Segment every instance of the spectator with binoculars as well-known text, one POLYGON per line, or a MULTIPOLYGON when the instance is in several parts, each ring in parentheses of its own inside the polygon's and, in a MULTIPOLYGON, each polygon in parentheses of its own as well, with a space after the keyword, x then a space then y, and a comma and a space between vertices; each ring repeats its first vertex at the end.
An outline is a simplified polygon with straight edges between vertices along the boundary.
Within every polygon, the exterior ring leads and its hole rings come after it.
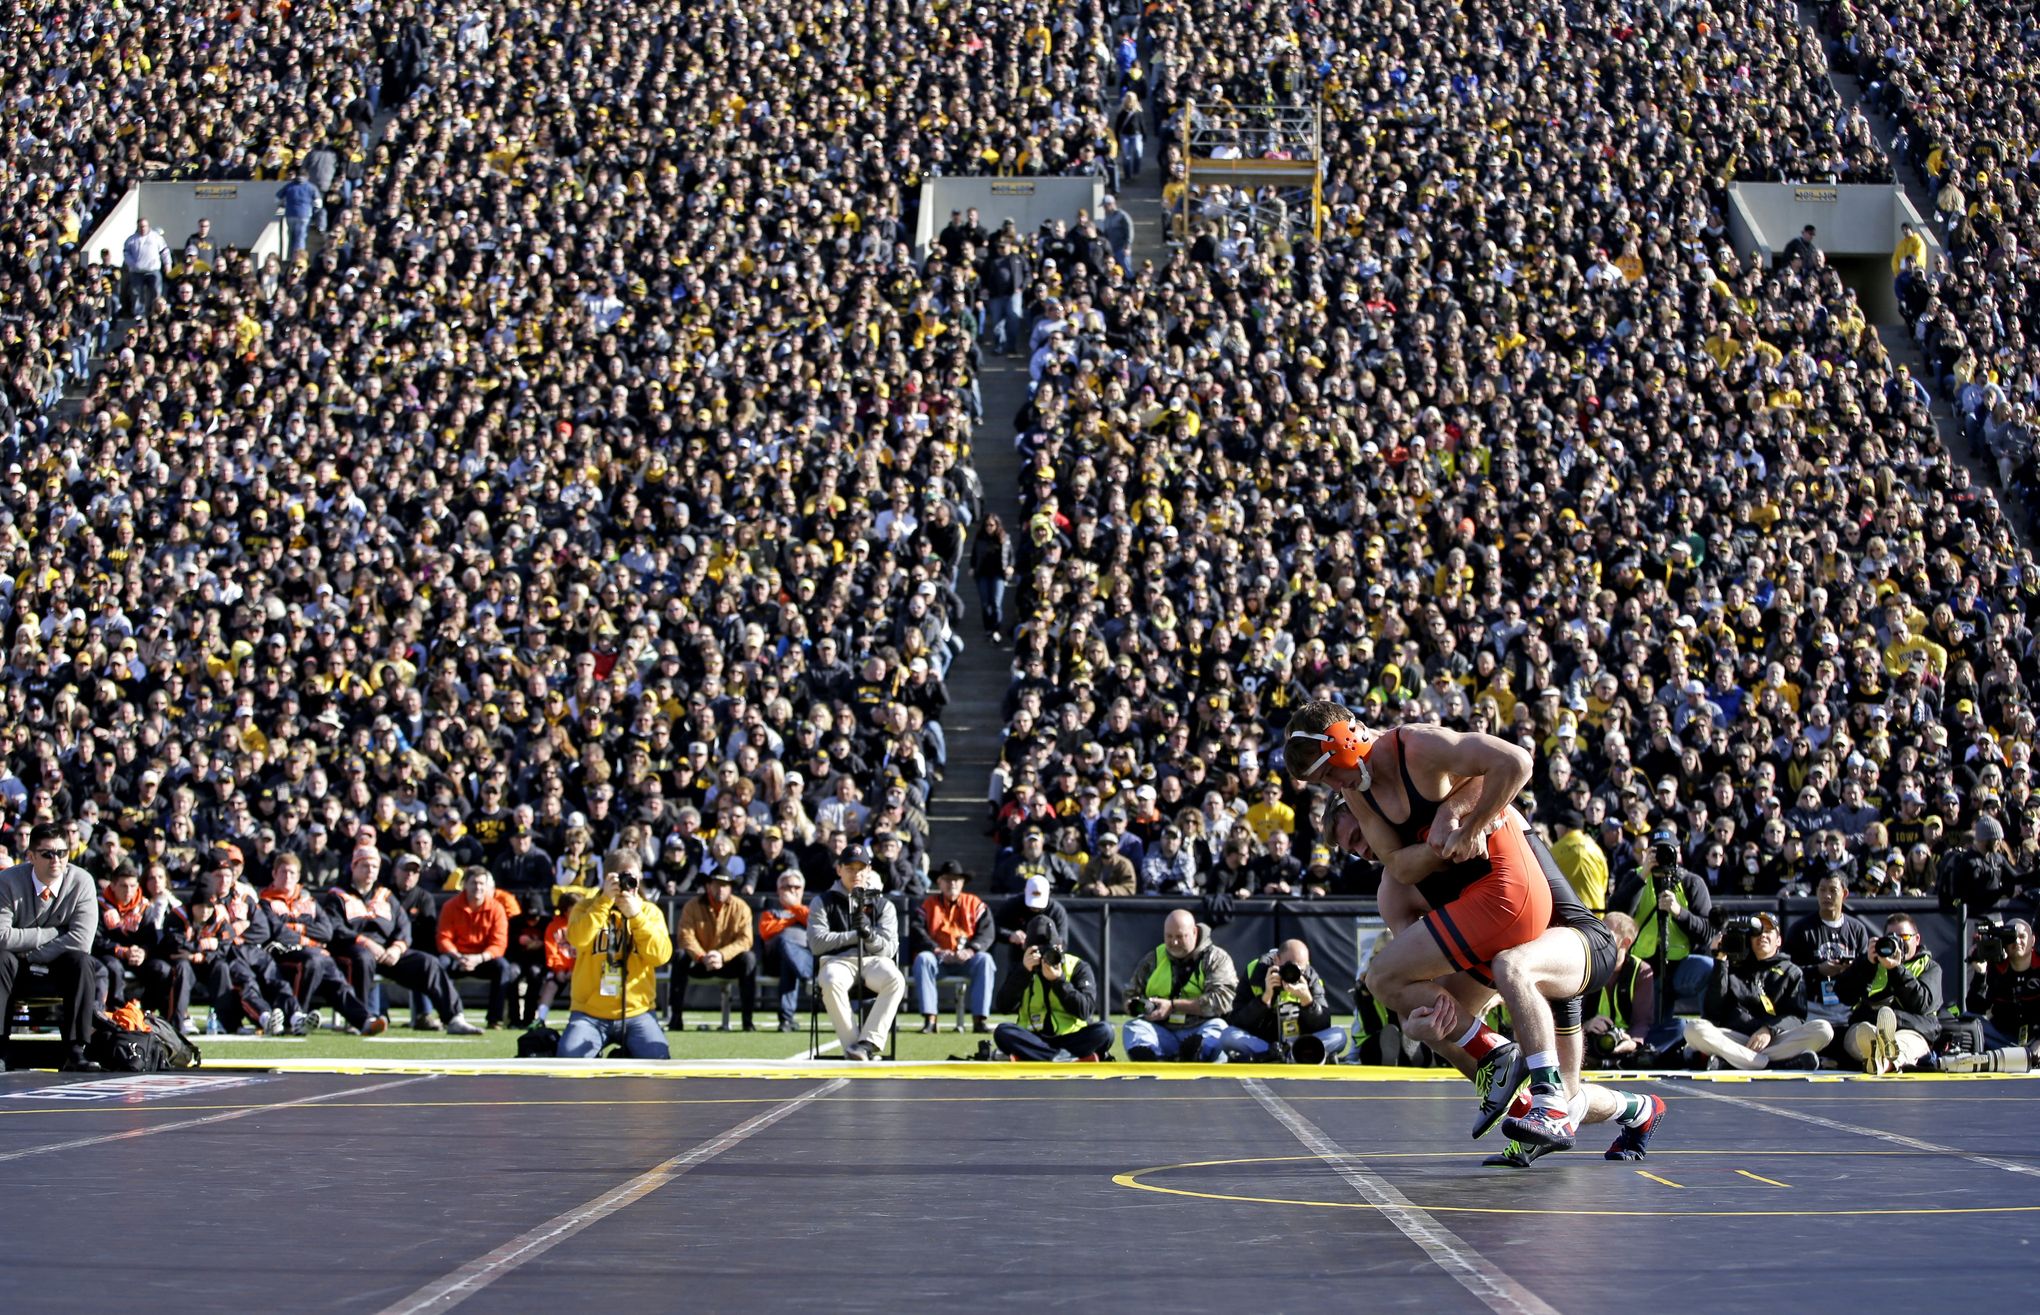
POLYGON ((1722 954, 1708 983, 1703 1018, 1685 1021, 1684 1036, 1688 1048, 1709 1057, 1708 1068, 1730 1067, 1741 1070, 1819 1067, 1817 1053, 1833 1041, 1834 1029, 1828 1022, 1807 1019, 1806 979, 1799 966, 1780 953, 1782 937, 1776 916, 1766 912, 1730 919, 1722 934, 1722 954))
POLYGON ((1095 974, 1088 963, 1067 951, 1063 937, 1052 917, 1039 913, 1026 922, 1020 968, 1025 979, 1018 1002, 1016 1023, 999 1023, 993 1030, 992 1046, 1009 1059, 1021 1061, 1094 1061, 1108 1054, 1115 1038, 1108 1023, 1090 1021, 1099 999, 1095 974))
POLYGON ((1248 962, 1219 1046, 1229 1059, 1317 1064, 1335 1061, 1348 1046, 1348 1033, 1333 1025, 1322 978, 1311 965, 1307 943, 1292 939, 1248 962))

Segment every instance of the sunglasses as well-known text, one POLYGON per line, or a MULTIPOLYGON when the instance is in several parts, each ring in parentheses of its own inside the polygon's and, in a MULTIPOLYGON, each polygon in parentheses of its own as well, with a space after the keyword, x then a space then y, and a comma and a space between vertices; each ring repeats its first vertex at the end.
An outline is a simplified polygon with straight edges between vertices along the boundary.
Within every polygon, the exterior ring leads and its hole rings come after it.
POLYGON ((65 857, 65 851, 52 849, 36 849, 31 852, 37 857, 54 860, 65 857))

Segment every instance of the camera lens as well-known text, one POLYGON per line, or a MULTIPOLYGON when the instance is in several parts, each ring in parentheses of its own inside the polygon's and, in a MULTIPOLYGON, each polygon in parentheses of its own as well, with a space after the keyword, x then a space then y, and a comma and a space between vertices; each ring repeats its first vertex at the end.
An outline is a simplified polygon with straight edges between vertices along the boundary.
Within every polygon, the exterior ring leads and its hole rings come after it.
POLYGON ((1899 938, 1893 935, 1887 934, 1877 938, 1874 945, 1875 953, 1882 958, 1900 958, 1902 946, 1899 938))
POLYGON ((1279 974, 1282 981, 1287 984, 1293 985, 1299 983, 1302 979, 1302 972, 1299 966, 1293 963, 1286 963, 1279 966, 1279 974))

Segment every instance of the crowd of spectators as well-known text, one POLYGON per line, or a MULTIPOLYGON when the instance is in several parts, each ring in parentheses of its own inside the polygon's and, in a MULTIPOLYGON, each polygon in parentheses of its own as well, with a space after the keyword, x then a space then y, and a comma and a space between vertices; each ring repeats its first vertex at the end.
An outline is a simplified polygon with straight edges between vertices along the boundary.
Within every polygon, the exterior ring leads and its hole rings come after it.
MULTIPOLYGON (((291 853, 314 888, 343 879, 352 852, 374 847, 443 891, 478 864, 543 908, 627 860, 656 892, 828 885, 835 854, 862 840, 890 888, 925 891, 929 802, 947 770, 945 673, 967 639, 958 569, 1011 574, 1013 618, 981 587, 986 636, 1016 646, 994 805, 999 894, 1042 874, 1061 892, 1346 891, 1366 879, 1323 845, 1325 808, 1269 771, 1270 727, 1312 694, 1519 736, 1550 765, 1526 807, 1579 814, 1619 870, 1653 827, 1678 828, 1693 866, 1726 891, 1787 889, 1839 868, 1870 892, 1930 888, 1940 841, 1992 837, 2030 874, 2034 567, 1993 498, 1940 450, 1919 383, 1889 365, 1853 296, 1813 250, 1779 271, 1748 268, 1727 249, 1720 185, 1728 178, 1877 179, 1883 161, 1786 8, 1754 2, 1557 8, 1155 4, 1134 24, 1097 5, 703 4, 667 15, 546 0, 532 7, 44 8, 10 61, 0 331, 9 346, 0 479, 1 842, 60 818, 89 870, 181 890, 231 845, 256 880, 291 853), (1179 181, 1178 116, 1212 93, 1238 104, 1323 98, 1326 234, 1227 224, 1141 270, 1109 213, 1030 233, 953 223, 922 262, 910 248, 920 179, 937 172, 1132 174, 1143 157, 1179 181), (292 225, 289 253, 259 265, 200 234, 164 234, 174 267, 145 319, 122 321, 120 268, 77 256, 90 221, 142 177, 274 181, 292 225), (980 343, 1029 356, 1023 520, 997 541, 971 464, 980 343)), ((2023 435, 2024 333, 1990 291, 2022 256, 2021 89, 1973 90, 1998 116, 1916 106, 1919 77, 1887 77, 1890 107, 1942 135, 1953 251, 1977 257, 1930 305, 2003 366, 2004 423, 2023 435)), ((2013 43, 2019 29, 1920 14, 1909 20, 2013 43)))
MULTIPOLYGON (((1016 650, 1003 753, 990 794, 1003 883, 1042 874, 1062 890, 1311 893, 1365 890, 1371 875, 1329 852, 1324 800, 1299 795, 1268 766, 1287 712, 1310 696, 1343 699, 1378 727, 1419 716, 1519 739, 1541 764, 1522 806, 1553 831, 1571 813, 1623 884, 1653 833, 1675 832, 1683 862, 1722 894, 1807 891, 1829 870, 1870 894, 1930 892, 1945 849, 1989 849, 2023 882, 2035 875, 2033 630, 2040 576, 1995 497, 1942 447, 1922 384, 1889 359, 1853 293, 1811 242, 1775 269, 1738 259, 1727 241, 1723 185, 1731 178, 1869 180, 1888 176, 1861 112, 1841 109, 1817 41, 1780 5, 1623 6, 1602 2, 1524 11, 1497 4, 1336 9, 1191 3, 1147 16, 1151 106, 1165 123, 1189 97, 1294 50, 1323 80, 1326 236, 1209 235, 1142 269, 1100 268, 1087 244, 1048 232, 1030 241, 1030 398, 1017 420, 1026 519, 1013 535, 1016 650)), ((1166 130, 1158 162, 1181 178, 1166 130)))
POLYGON ((1894 263, 1903 311, 1941 393, 1954 404, 1971 449, 1996 469, 1999 483, 2027 507, 2040 495, 2033 412, 2040 403, 2040 380, 2032 344, 2040 319, 2030 288, 2035 231, 2033 162, 2040 156, 2040 102, 2028 77, 1995 75, 1995 71, 2028 68, 2036 52, 2032 18, 2012 8, 1904 3, 1863 7, 1836 3, 1826 9, 1826 23, 1839 62, 1862 78, 1867 101, 1896 120, 1895 148, 1921 173, 1932 193, 1932 219, 1946 254, 1939 267, 1930 268, 1924 249, 1894 263))
POLYGON ((372 846, 442 892, 479 864, 540 910, 633 861, 653 894, 693 890, 718 873, 749 894, 800 870, 820 889, 845 844, 867 840, 892 887, 926 888, 927 803, 946 772, 944 673, 960 648, 957 566, 985 502, 970 460, 977 371, 976 244, 921 267, 909 253, 920 179, 931 172, 1105 172, 1117 146, 1103 91, 1115 83, 1112 24, 1095 4, 958 7, 927 23, 899 0, 818 5, 712 3, 652 15, 624 5, 440 6, 405 1, 380 7, 43 6, 9 58, 0 272, 13 418, 0 486, 0 601, 7 716, 0 737, 0 848, 40 820, 63 820, 79 861, 101 878, 132 866, 152 891, 184 892, 227 853, 260 885, 281 853, 299 855, 310 887, 344 880, 348 854, 372 846), (206 234, 170 233, 163 292, 120 306, 120 266, 79 256, 80 232, 138 178, 247 178, 274 183, 292 232, 288 254, 259 265, 206 234))

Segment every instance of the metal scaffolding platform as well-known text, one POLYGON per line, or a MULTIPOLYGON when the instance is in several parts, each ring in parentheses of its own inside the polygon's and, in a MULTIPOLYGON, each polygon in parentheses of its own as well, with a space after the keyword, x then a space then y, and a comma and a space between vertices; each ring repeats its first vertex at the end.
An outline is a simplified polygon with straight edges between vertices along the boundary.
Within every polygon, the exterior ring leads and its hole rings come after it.
POLYGON ((1306 225, 1314 238, 1322 235, 1322 115, 1319 105, 1238 104, 1222 101, 1191 101, 1181 116, 1182 150, 1186 165, 1185 185, 1172 212, 1173 239, 1188 241, 1198 216, 1242 221, 1259 234, 1279 224, 1290 229, 1306 225), (1214 207, 1209 195, 1223 187, 1233 196, 1214 207), (1252 199, 1241 201, 1236 195, 1244 189, 1252 199))

